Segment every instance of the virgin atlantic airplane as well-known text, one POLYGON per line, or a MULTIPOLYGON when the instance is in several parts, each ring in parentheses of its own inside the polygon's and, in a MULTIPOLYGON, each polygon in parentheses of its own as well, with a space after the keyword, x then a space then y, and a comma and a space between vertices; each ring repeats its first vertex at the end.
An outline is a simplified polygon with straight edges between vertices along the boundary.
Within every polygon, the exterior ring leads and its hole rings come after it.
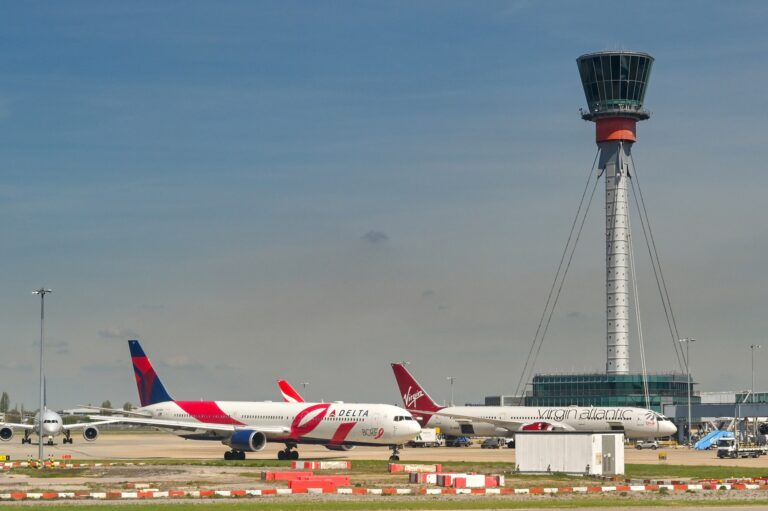
POLYGON ((652 410, 632 407, 579 407, 575 406, 553 407, 511 406, 457 406, 441 407, 433 400, 401 363, 391 363, 405 408, 414 413, 416 420, 424 427, 440 427, 444 434, 452 436, 500 436, 513 437, 516 431, 621 431, 629 439, 659 438, 673 435, 677 430, 676 426, 666 417, 652 410))
POLYGON ((399 448, 420 434, 420 427, 408 411, 395 406, 383 404, 280 402, 208 401, 179 401, 171 398, 137 340, 130 340, 129 345, 141 406, 130 412, 131 417, 98 417, 125 423, 139 424, 169 431, 186 439, 219 441, 232 449, 224 453, 224 460, 244 460, 246 452, 258 452, 265 448, 267 442, 285 443, 285 450, 278 451, 278 459, 299 459, 299 453, 295 450, 298 444, 319 444, 335 450, 343 450, 349 446, 388 446, 392 451, 391 461, 399 460, 399 448))

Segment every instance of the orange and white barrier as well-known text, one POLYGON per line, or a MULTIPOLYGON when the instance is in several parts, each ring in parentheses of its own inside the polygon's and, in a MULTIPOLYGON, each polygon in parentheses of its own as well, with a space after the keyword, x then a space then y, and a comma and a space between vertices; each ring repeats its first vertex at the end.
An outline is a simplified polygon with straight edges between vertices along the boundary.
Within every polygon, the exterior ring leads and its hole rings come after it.
POLYGON ((352 461, 291 461, 291 468, 294 469, 323 470, 346 469, 352 469, 352 461))
POLYGON ((396 464, 390 463, 388 466, 388 470, 390 473, 403 472, 430 472, 437 473, 442 472, 442 464, 396 464))
POLYGON ((283 495, 290 495, 300 493, 330 493, 352 495, 468 495, 545 494, 572 493, 594 494, 618 492, 652 492, 664 489, 669 491, 746 490, 768 490, 768 485, 751 483, 713 483, 662 485, 651 484, 647 485, 585 486, 580 487, 480 488, 437 487, 433 488, 402 488, 390 487, 384 488, 332 487, 326 477, 317 477, 316 486, 300 484, 301 479, 290 482, 297 485, 297 489, 287 488, 236 489, 224 490, 203 489, 199 490, 167 490, 147 489, 132 491, 121 491, 89 492, 85 491, 65 492, 16 492, 0 493, 0 501, 29 500, 66 500, 79 499, 102 500, 190 498, 238 498, 283 495))
POLYGON ((314 473, 310 471, 273 471, 267 470, 261 472, 261 479, 267 481, 290 481, 296 479, 313 477, 314 473))

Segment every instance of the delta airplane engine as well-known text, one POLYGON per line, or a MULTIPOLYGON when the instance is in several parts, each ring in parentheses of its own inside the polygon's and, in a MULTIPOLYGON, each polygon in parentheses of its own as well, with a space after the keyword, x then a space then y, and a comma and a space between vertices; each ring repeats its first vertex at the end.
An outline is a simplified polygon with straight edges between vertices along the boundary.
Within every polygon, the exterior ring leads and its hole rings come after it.
POLYGON ((352 445, 325 445, 325 448, 329 450, 336 451, 349 451, 351 450, 356 446, 352 445))
POLYGON ((82 433, 83 437, 86 441, 91 442, 95 441, 99 435, 99 431, 95 426, 84 427, 82 433))
POLYGON ((14 434, 14 432, 12 428, 8 427, 3 427, 1 428, 0 429, 0 441, 4 441, 5 442, 9 441, 13 438, 14 434))
POLYGON ((259 431, 243 429, 234 432, 233 434, 225 443, 235 450, 251 452, 257 452, 262 450, 266 447, 267 441, 266 435, 259 431))

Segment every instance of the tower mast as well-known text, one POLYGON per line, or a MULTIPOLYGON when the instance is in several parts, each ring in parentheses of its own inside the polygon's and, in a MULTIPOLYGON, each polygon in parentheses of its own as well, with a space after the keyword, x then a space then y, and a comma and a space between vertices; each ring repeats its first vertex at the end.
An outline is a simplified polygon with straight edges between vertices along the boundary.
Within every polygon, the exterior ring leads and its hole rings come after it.
POLYGON ((582 119, 596 123, 596 142, 600 150, 599 169, 605 179, 606 291, 606 336, 607 350, 606 373, 611 374, 629 374, 629 318, 630 240, 628 198, 628 180, 633 173, 631 155, 632 144, 636 141, 636 122, 650 118, 650 113, 642 108, 653 60, 651 56, 644 53, 624 51, 609 51, 582 55, 577 60, 580 75, 589 111, 582 111, 582 119))

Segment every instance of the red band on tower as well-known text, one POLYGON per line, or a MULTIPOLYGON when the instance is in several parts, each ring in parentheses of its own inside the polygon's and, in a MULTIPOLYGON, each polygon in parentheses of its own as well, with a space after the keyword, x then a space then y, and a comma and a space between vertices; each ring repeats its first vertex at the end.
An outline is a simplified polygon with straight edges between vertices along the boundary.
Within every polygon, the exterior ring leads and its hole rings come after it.
POLYGON ((596 120, 596 141, 597 143, 610 141, 621 140, 636 142, 636 126, 637 120, 625 117, 607 117, 605 118, 600 118, 596 120))

